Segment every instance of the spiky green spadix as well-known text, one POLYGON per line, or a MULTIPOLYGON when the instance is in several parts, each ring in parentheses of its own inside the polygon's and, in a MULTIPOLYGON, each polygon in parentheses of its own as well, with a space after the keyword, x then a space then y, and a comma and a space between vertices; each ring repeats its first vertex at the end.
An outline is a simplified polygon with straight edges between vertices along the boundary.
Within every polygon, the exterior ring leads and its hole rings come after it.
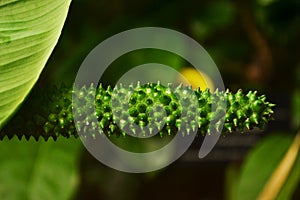
POLYGON ((249 91, 246 95, 240 90, 235 93, 228 91, 224 92, 216 91, 212 93, 208 90, 202 91, 199 89, 193 90, 189 87, 177 86, 179 87, 165 86, 158 83, 150 83, 143 85, 138 84, 125 86, 119 85, 114 88, 98 86, 96 89, 94 85, 78 88, 74 91, 70 88, 64 86, 45 91, 39 90, 35 91, 15 117, 0 133, 0 140, 6 136, 11 138, 15 135, 21 139, 24 135, 27 140, 32 136, 37 140, 41 136, 47 140, 50 136, 55 139, 59 136, 69 137, 72 136, 78 137, 77 129, 81 136, 88 137, 95 137, 102 134, 110 135, 115 134, 124 136, 128 134, 149 137, 154 134, 158 133, 162 136, 175 134, 179 132, 183 135, 189 135, 191 132, 196 131, 203 135, 212 131, 222 131, 222 133, 226 133, 234 131, 242 131, 256 127, 261 128, 272 118, 273 113, 272 108, 275 105, 266 101, 265 95, 259 95, 255 92, 249 91), (72 105, 72 94, 74 96, 72 105))

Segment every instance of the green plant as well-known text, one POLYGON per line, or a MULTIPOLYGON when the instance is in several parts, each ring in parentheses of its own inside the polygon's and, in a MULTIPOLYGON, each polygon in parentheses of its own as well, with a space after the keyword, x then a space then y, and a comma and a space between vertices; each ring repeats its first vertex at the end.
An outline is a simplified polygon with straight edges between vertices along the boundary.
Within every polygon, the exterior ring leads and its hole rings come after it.
POLYGON ((207 89, 203 92, 199 88, 193 91, 190 87, 177 86, 172 93, 171 89, 160 84, 149 83, 144 85, 139 84, 126 86, 118 85, 114 91, 109 85, 106 89, 100 85, 97 89, 93 85, 76 89, 73 93, 71 88, 63 86, 59 88, 54 88, 46 94, 40 90, 34 91, 32 99, 24 107, 7 128, 0 133, 1 140, 6 134, 10 139, 16 134, 20 140, 24 134, 26 140, 32 136, 37 140, 41 135, 46 140, 50 137, 56 138, 61 135, 67 137, 78 136, 74 125, 72 109, 72 94, 76 96, 76 100, 73 105, 75 114, 80 120, 75 123, 79 131, 85 133, 87 138, 88 136, 97 137, 97 127, 101 128, 103 133, 109 135, 113 134, 126 136, 126 130, 134 134, 150 135, 159 131, 160 135, 173 134, 180 130, 185 134, 198 129, 198 132, 203 135, 210 132, 210 121, 213 121, 212 125, 214 130, 226 132, 250 130, 255 127, 263 128, 266 123, 272 118, 274 104, 267 102, 265 95, 259 95, 255 92, 249 91, 246 95, 240 90, 234 94, 228 90, 225 92, 216 91, 212 93, 207 89), (89 124, 90 118, 97 118, 99 124, 89 124), (124 109, 126 105, 124 98, 129 100, 128 109, 124 109), (185 111, 182 107, 187 107, 191 105, 190 110, 185 111), (176 95, 183 95, 180 101, 176 95), (197 103, 191 102, 195 96, 197 103), (222 121, 225 129, 221 130, 222 121), (93 106, 96 109, 91 113, 93 106), (145 130, 142 128, 148 126, 145 130), (196 114, 193 114, 196 109, 196 114))
MULTIPOLYGON (((68 137, 77 135, 71 122, 73 118, 69 101, 64 102, 64 93, 70 101, 71 95, 71 88, 48 90, 44 88, 34 90, 24 105, 16 112, 37 80, 45 64, 57 41, 67 13, 70 0, 0 0, 0 134, 2 138, 0 150, 0 199, 69 199, 78 184, 78 164, 80 141, 68 137), (41 135, 48 141, 40 140, 36 142, 29 137, 39 139, 41 135), (28 139, 19 141, 14 135, 28 139), (57 109, 56 104, 60 106, 65 109, 57 109), (56 141, 46 139, 53 137, 56 141), (66 108, 68 115, 63 114, 66 108), (14 118, 10 120, 14 113, 14 118)), ((89 5, 88 10, 97 7, 96 3, 78 1, 79 12, 74 14, 77 18, 74 28, 69 31, 70 36, 65 38, 68 44, 60 49, 63 59, 54 59, 56 68, 54 73, 46 73, 49 83, 72 80, 72 77, 64 74, 75 72, 74 68, 86 53, 83 49, 91 48, 92 41, 99 41, 109 35, 132 27, 149 25, 169 26, 181 30, 180 25, 189 31, 188 25, 193 19, 191 34, 206 43, 215 60, 222 69, 222 77, 230 76, 229 87, 253 88, 252 84, 260 86, 261 79, 269 86, 269 77, 273 78, 272 87, 274 91, 281 87, 285 90, 293 86, 292 79, 282 79, 282 77, 288 77, 293 73, 289 69, 295 67, 299 45, 295 42, 299 34, 299 21, 298 2, 292 0, 284 1, 265 1, 259 0, 251 2, 251 6, 241 6, 230 1, 219 1, 215 2, 205 1, 198 3, 163 2, 152 4, 148 2, 133 5, 129 2, 116 1, 108 7, 102 0, 98 8, 111 12, 111 16, 106 12, 94 12, 90 15, 84 15, 86 23, 76 23, 82 20, 82 5, 89 5), (244 38, 238 27, 237 18, 241 19, 243 27, 251 42, 244 38), (62 53, 71 48, 79 50, 68 55, 62 53), (265 4, 256 12, 253 8, 257 4, 265 4), (141 13, 146 13, 147 19, 142 19, 141 13), (105 19, 105 23, 100 25, 99 19, 105 19), (258 19, 251 20, 251 13, 258 19), (249 64, 249 71, 245 68, 245 64, 249 64), (271 58, 273 62, 273 66, 268 62, 271 58), (253 57, 253 64, 248 61, 253 57), (239 68, 236 61, 241 61, 239 68), (235 17, 237 13, 241 13, 239 17, 235 17), (160 9, 154 11, 151 7, 160 9), (126 16, 126 10, 131 16, 126 16), (94 24, 92 18, 96 19, 94 24)), ((253 199, 261 192, 269 178, 278 175, 272 173, 278 163, 283 163, 284 151, 290 148, 292 139, 290 133, 285 132, 280 136, 267 136, 257 148, 246 163, 246 170, 243 174, 238 199, 253 199)), ((285 164, 294 166, 277 199, 289 199, 299 181, 299 152, 296 161, 285 164)), ((242 119, 228 118, 230 122, 223 128, 226 133, 230 127, 243 131, 248 125, 242 119), (234 123, 241 125, 235 127, 234 123)), ((107 179, 112 180, 111 173, 101 178, 103 184, 114 193, 116 188, 126 188, 116 184, 107 184, 107 179)), ((295 127, 299 128, 299 106, 290 110, 296 113, 292 120, 295 127)), ((106 132, 122 135, 121 130, 110 131, 116 126, 109 118, 106 132)), ((217 112, 207 112, 202 119, 211 118, 207 116, 217 112)), ((253 119, 253 127, 265 123, 261 120, 257 125, 253 119)), ((168 134, 169 129, 165 126, 162 133, 168 134)), ((207 128, 201 128, 200 133, 206 133, 207 128)), ((299 90, 298 97, 293 100, 299 105, 299 90)), ((125 197, 125 193, 118 191, 119 196, 125 197)), ((94 99, 83 99, 91 104, 94 99)), ((235 96, 230 91, 226 94, 235 96)), ((86 128, 83 123, 79 127, 86 128)), ((147 122, 137 120, 142 124, 147 122)))
POLYGON ((1 58, 0 63, 0 114, 0 130, 1 130, 23 101, 30 91, 36 82, 59 38, 68 10, 70 4, 70 0, 52 0, 38 1, 4 0, 0 2, 0 54, 1 58))
POLYGON ((300 131, 294 138, 290 133, 282 132, 277 132, 267 136, 256 145, 250 152, 242 166, 242 167, 239 173, 235 175, 239 170, 232 166, 228 170, 228 178, 233 178, 233 179, 228 185, 227 192, 231 194, 227 198, 233 200, 238 199, 279 199, 292 199, 293 194, 297 188, 297 184, 299 184, 300 172, 299 174, 300 160, 299 150, 300 144, 300 131), (237 180, 234 180, 235 176, 237 180))

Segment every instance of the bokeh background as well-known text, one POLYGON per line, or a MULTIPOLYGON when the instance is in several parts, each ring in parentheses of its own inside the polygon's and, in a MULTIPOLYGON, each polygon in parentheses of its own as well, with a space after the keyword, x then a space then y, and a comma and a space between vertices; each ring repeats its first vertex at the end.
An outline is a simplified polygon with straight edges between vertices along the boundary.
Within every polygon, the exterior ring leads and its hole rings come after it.
MULTIPOLYGON (((202 199, 210 200, 217 199, 235 199, 235 195, 247 156, 268 136, 277 133, 291 137, 295 135, 300 124, 300 4, 299 0, 249 0, 245 1, 233 0, 172 1, 152 0, 139 1, 135 0, 73 0, 66 23, 59 41, 38 82, 38 87, 65 84, 71 87, 81 63, 90 51, 98 44, 107 38, 122 31, 138 27, 155 26, 173 29, 183 33, 195 39, 206 49, 218 67, 221 74, 226 88, 235 91, 241 88, 245 90, 258 90, 260 94, 266 94, 269 101, 276 104, 274 120, 262 132, 244 133, 234 133, 226 137, 221 138, 214 150, 203 160, 197 159, 197 151, 201 145, 202 137, 198 137, 187 153, 180 159, 166 168, 159 171, 145 174, 130 174, 116 171, 103 165, 95 159, 83 148, 78 154, 78 183, 71 198, 75 200, 88 199, 94 200, 107 199, 202 199)), ((172 66, 177 70, 183 72, 187 68, 186 63, 173 55, 152 50, 142 50, 120 58, 114 63, 115 67, 108 71, 102 80, 104 84, 114 84, 122 74, 136 65, 151 62, 157 62, 172 66)), ((295 173, 298 177, 291 186, 290 199, 300 199, 299 168, 294 168, 295 173)), ((266 157, 264 163, 256 163, 258 171, 263 165, 269 165, 266 157)), ((272 148, 276 149, 281 143, 276 143, 272 148)))

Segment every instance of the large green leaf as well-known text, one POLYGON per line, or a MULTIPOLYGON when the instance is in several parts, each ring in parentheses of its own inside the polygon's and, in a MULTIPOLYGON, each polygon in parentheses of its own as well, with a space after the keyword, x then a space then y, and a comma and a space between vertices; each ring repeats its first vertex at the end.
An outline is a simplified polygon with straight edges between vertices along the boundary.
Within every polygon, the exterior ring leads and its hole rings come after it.
MULTIPOLYGON (((257 199, 258 195, 261 193, 267 182, 273 174, 273 173, 280 163, 285 155, 291 144, 293 140, 293 138, 290 134, 286 133, 286 134, 275 135, 271 135, 267 137, 251 152, 246 161, 242 169, 240 179, 237 186, 236 196, 231 199, 241 199, 248 200, 257 199)), ((300 179, 300 156, 298 153, 296 160, 293 164, 292 168, 289 174, 276 199, 291 199, 291 197, 300 179)))
POLYGON ((7 138, 0 144, 0 199, 7 200, 61 200, 69 200, 74 193, 79 182, 78 171, 79 165, 78 160, 80 156, 81 143, 80 140, 72 138, 66 139, 61 137, 58 141, 48 140, 46 143, 43 139, 36 142, 33 138, 28 141, 24 140, 20 141, 15 137, 9 142, 7 138))
POLYGON ((22 102, 37 80, 51 53, 58 40, 68 11, 69 5, 71 0, 0 0, 0 130, 12 114, 22 102))

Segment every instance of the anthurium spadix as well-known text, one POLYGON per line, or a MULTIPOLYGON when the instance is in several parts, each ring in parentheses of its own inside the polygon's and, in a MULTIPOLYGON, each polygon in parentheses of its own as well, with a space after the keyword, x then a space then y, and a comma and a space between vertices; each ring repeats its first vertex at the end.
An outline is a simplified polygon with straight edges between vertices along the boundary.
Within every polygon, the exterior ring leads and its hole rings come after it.
POLYGON ((212 128, 223 133, 229 133, 233 131, 243 131, 251 129, 255 127, 261 128, 272 119, 273 113, 272 108, 274 104, 267 102, 265 95, 258 95, 257 92, 250 91, 244 94, 241 89, 234 93, 229 91, 217 91, 211 92, 207 89, 201 92, 200 88, 192 90, 192 88, 180 85, 173 91, 168 87, 162 85, 159 83, 149 83, 144 85, 136 84, 131 84, 127 86, 122 85, 117 85, 114 89, 109 86, 104 88, 101 84, 97 87, 93 85, 78 87, 75 91, 71 88, 64 86, 59 88, 55 87, 46 93, 41 90, 34 90, 33 97, 22 109, 14 119, 9 127, 5 128, 0 134, 0 140, 6 136, 11 138, 16 134, 20 140, 24 135, 27 140, 31 137, 38 139, 42 136, 46 140, 50 137, 56 138, 60 136, 68 137, 73 136, 78 137, 77 131, 81 132, 83 137, 96 137, 100 134, 125 136, 128 134, 151 136, 157 133, 162 137, 168 135, 175 135, 180 128, 183 136, 188 136, 190 132, 196 130, 200 134, 210 134, 210 121, 213 121, 212 128), (226 101, 226 106, 217 106, 213 111, 211 104, 218 104, 218 101, 226 101), (176 94, 177 92, 185 94, 183 99, 178 99, 176 94), (182 109, 190 105, 195 105, 195 107, 191 106, 191 111, 182 109), (76 96, 76 101, 72 103, 72 94, 76 96), (92 118, 97 118, 96 123, 92 123, 92 118), (74 113, 77 117, 76 123, 74 119, 74 113), (37 110, 36 105, 41 105, 37 110), (192 94, 185 91, 193 91, 192 94), (196 98, 190 98, 193 94, 196 98), (221 126, 223 120, 224 127, 221 126))

